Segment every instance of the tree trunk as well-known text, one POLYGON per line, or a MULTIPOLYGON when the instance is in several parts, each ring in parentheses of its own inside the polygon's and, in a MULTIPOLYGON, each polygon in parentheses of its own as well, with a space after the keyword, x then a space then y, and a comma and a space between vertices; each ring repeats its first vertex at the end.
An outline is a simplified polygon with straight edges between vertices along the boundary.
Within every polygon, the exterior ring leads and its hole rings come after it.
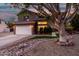
POLYGON ((59 41, 62 42, 66 42, 67 40, 67 31, 66 33, 64 25, 61 25, 59 31, 59 41))
POLYGON ((71 37, 73 36, 69 35, 68 34, 65 30, 65 27, 63 23, 60 27, 59 32, 59 39, 58 44, 64 46, 73 46, 74 45, 71 39, 73 39, 71 37))

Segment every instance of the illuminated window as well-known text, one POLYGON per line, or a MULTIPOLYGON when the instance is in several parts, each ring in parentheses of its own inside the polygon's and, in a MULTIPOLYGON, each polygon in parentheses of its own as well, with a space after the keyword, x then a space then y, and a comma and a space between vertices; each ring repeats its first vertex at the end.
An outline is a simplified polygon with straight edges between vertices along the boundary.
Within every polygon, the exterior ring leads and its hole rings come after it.
POLYGON ((45 22, 38 22, 38 24, 47 24, 46 20, 45 22))
POLYGON ((38 31, 40 31, 40 27, 41 28, 45 29, 43 28, 47 27, 47 25, 41 25, 43 26, 38 26, 38 31))

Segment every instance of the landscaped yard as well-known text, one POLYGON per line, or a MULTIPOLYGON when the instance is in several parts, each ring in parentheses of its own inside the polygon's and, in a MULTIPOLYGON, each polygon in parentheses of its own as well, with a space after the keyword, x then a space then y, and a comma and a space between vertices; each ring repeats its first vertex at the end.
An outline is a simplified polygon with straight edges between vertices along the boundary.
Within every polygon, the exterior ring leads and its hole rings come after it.
POLYGON ((78 55, 79 57, 79 34, 75 34, 74 36, 73 34, 73 39, 72 39, 75 44, 75 46, 68 46, 70 47, 66 46, 58 46, 55 41, 57 38, 51 38, 53 39, 49 38, 43 38, 39 39, 41 38, 37 39, 31 39, 25 40, 28 38, 23 39, 22 41, 18 42, 17 43, 5 48, 5 49, 0 50, 0 55, 6 55, 11 56, 9 55, 14 56, 19 56, 17 55, 22 56, 38 56, 36 55, 41 56, 54 56, 55 55, 56 56, 61 55, 65 56, 69 56, 72 55, 70 56, 75 55, 75 56, 78 55))
POLYGON ((57 36, 47 35, 36 35, 30 39, 40 39, 38 38, 42 39, 46 38, 44 39, 50 39, 59 38, 57 36))

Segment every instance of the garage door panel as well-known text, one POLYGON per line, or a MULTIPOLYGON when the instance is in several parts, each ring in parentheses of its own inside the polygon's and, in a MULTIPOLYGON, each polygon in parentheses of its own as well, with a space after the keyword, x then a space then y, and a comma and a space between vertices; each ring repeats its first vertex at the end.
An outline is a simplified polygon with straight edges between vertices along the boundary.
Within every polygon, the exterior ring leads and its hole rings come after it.
POLYGON ((32 28, 29 26, 16 26, 16 34, 25 34, 32 35, 32 28))

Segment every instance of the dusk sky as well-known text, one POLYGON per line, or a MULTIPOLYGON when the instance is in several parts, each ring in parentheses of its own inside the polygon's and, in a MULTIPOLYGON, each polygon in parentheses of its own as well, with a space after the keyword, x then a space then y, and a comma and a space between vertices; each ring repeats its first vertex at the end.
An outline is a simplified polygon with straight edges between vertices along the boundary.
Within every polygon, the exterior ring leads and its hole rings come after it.
POLYGON ((9 4, 4 3, 0 3, 0 19, 11 20, 9 19, 13 18, 11 19, 16 18, 17 13, 20 11, 18 8, 11 8, 11 5, 9 4))
MULTIPOLYGON (((18 17, 16 17, 17 13, 19 13, 20 11, 20 9, 16 8, 12 8, 10 4, 6 3, 0 3, 0 19, 3 19, 7 21, 10 20, 12 20, 18 17)), ((65 5, 66 4, 61 4, 62 11, 65 11, 63 10, 65 6, 65 5)), ((32 10, 34 12, 36 10, 30 7, 29 11, 30 10, 32 10)))
POLYGON ((11 8, 11 5, 9 4, 3 3, 5 4, 0 3, 0 12, 5 12, 14 13, 18 13, 18 9, 19 11, 18 7, 17 9, 15 8, 11 8))

